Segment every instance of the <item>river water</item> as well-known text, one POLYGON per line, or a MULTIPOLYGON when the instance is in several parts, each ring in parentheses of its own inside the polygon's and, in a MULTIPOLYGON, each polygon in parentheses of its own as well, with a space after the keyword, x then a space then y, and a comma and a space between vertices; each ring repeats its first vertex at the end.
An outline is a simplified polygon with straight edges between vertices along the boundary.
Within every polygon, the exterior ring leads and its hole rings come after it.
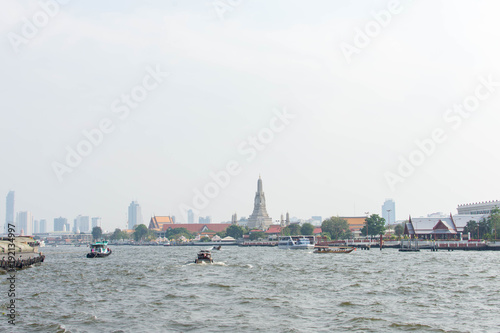
MULTIPOLYGON (((245 248, 229 246, 213 252, 214 265, 192 264, 200 247, 148 247, 112 246, 113 254, 106 258, 88 259, 83 257, 89 248, 79 247, 42 248, 47 260, 40 266, 16 272, 16 326, 9 325, 6 315, 0 317, 0 331, 4 332, 353 332, 500 332, 500 252, 480 252, 470 251, 401 253, 394 249, 355 251, 349 254, 316 254, 306 250, 283 250, 275 248, 245 248)), ((8 283, 5 275, 1 275, 1 313, 6 311, 8 283)))

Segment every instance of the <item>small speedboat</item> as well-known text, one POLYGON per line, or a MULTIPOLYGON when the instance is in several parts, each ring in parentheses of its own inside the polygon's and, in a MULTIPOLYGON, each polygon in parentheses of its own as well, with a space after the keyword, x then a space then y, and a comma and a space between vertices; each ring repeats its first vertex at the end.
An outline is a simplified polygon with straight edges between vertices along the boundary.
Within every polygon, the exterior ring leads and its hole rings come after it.
POLYGON ((195 259, 195 263, 199 264, 200 263, 213 263, 213 260, 211 256, 211 251, 209 250, 200 250, 197 256, 197 259, 195 259))
POLYGON ((109 256, 112 252, 107 246, 108 242, 107 241, 104 241, 100 242, 96 242, 92 244, 90 244, 90 249, 91 247, 90 253, 87 254, 87 258, 92 258, 105 257, 109 256))
POLYGON ((221 250, 221 245, 217 246, 215 246, 211 249, 214 250, 221 250))

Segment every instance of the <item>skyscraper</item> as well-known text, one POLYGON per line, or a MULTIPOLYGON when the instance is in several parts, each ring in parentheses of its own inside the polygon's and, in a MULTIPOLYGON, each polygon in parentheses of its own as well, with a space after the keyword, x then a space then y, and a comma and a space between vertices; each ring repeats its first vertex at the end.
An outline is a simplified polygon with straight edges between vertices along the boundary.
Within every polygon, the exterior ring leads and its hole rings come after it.
POLYGON ((248 228, 259 228, 263 230, 268 228, 272 223, 272 219, 268 215, 266 208, 266 203, 265 196, 263 190, 262 180, 259 175, 257 192, 256 193, 254 201, 254 209, 252 214, 248 220, 248 228))
MULTIPOLYGON (((6 218, 5 222, 4 231, 7 235, 8 233, 8 224, 15 224, 14 213, 15 193, 14 191, 9 191, 9 192, 6 198, 6 218)), ((16 230, 17 233, 21 232, 19 231, 21 230, 16 230)))
POLYGON ((41 219, 39 222, 39 232, 42 233, 46 233, 47 231, 47 224, 45 219, 41 219))
POLYGON ((99 217, 93 217, 92 220, 92 230, 95 227, 101 227, 101 218, 99 217))
POLYGON ((79 219, 79 223, 78 223, 80 231, 81 232, 87 233, 91 231, 90 224, 90 217, 88 216, 80 216, 82 215, 78 216, 79 219))
POLYGON ((58 217, 60 218, 54 218, 54 230, 55 232, 60 231, 69 231, 69 226, 67 230, 67 219, 62 217, 58 217))
POLYGON ((143 224, 143 222, 141 208, 137 201, 132 201, 128 208, 128 229, 134 229, 134 226, 137 225, 143 224))
POLYGON ((18 212, 17 217, 16 228, 16 232, 17 234, 28 235, 32 235, 33 233, 33 217, 30 211, 22 211, 22 212, 18 212))
POLYGON ((385 220, 387 225, 388 224, 394 224, 396 220, 395 207, 395 202, 391 199, 386 199, 386 200, 382 206, 382 216, 385 220))
POLYGON ((194 214, 192 210, 190 208, 187 213, 188 219, 188 223, 194 223, 194 214))
POLYGON ((197 223, 202 224, 210 224, 212 223, 212 219, 211 216, 207 216, 205 217, 199 217, 199 222, 197 223))

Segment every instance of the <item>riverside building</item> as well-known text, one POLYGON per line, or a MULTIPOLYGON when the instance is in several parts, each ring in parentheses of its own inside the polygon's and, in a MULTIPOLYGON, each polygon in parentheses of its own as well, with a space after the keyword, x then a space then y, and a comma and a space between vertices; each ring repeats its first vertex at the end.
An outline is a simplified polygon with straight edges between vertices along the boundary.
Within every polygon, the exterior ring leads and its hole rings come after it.
POLYGON ((470 215, 487 214, 491 214, 492 209, 496 207, 496 208, 500 208, 500 201, 496 200, 494 201, 482 202, 458 205, 457 210, 459 215, 470 215))

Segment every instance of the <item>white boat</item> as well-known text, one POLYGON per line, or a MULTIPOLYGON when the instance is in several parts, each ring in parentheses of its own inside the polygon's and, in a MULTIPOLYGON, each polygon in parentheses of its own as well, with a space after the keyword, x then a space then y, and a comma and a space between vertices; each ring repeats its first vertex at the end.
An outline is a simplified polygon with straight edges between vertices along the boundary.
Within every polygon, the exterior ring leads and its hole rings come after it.
POLYGON ((305 237, 301 237, 297 240, 295 240, 290 236, 284 236, 279 239, 278 246, 278 248, 283 249, 314 249, 314 245, 312 244, 311 243, 309 239, 305 237))
POLYGON ((283 249, 288 249, 293 248, 291 247, 295 245, 295 242, 291 236, 285 236, 280 238, 278 244, 278 248, 283 249))
POLYGON ((314 244, 311 244, 310 240, 308 238, 302 237, 296 241, 295 245, 292 246, 291 249, 314 249, 314 244))

